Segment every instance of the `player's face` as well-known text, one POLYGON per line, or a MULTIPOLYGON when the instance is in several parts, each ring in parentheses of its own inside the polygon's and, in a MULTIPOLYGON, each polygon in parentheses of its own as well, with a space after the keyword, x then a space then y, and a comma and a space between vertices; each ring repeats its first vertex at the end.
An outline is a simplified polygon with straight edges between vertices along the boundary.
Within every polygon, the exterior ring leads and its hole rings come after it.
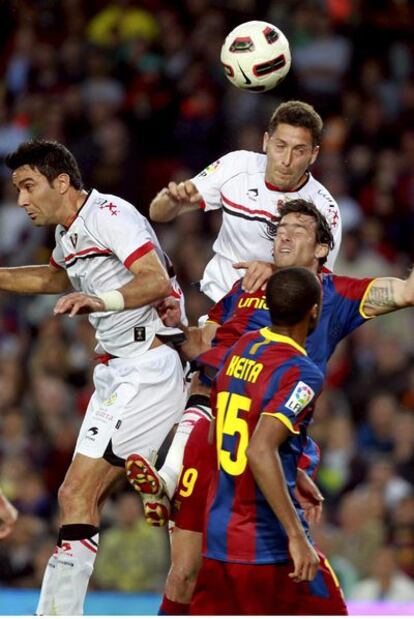
POLYGON ((23 165, 15 170, 12 175, 12 181, 18 192, 18 205, 24 209, 32 221, 35 226, 40 226, 58 223, 56 216, 61 199, 58 189, 58 183, 56 180, 50 185, 46 177, 39 172, 37 168, 33 168, 28 165, 23 165))
POLYGON ((267 162, 265 176, 266 181, 283 191, 292 191, 296 189, 304 182, 309 166, 313 164, 317 157, 319 150, 319 146, 313 146, 311 133, 307 128, 293 126, 285 123, 280 123, 272 134, 265 133, 263 145, 263 149, 267 156, 267 162))
POLYGON ((303 267, 312 268, 316 273, 319 266, 319 258, 323 256, 327 253, 327 246, 316 243, 316 223, 312 216, 299 213, 289 213, 282 218, 278 226, 274 241, 274 259, 276 266, 280 268, 287 267, 303 267))

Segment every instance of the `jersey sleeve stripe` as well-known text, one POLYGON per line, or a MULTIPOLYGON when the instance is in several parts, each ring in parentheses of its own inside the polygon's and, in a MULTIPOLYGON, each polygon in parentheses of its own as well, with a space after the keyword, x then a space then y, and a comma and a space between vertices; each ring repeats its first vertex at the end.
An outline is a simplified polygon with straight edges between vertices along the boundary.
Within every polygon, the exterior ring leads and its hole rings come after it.
POLYGON ((359 306, 359 311, 363 318, 368 320, 374 318, 376 317, 374 316, 367 316, 363 310, 366 299, 371 289, 371 288, 376 281, 376 279, 373 279, 368 285, 364 293, 359 306))
POLYGON ((145 244, 138 248, 127 257, 124 262, 124 267, 128 268, 138 259, 142 257, 154 249, 154 245, 151 241, 145 242, 145 244))
POLYGON ((299 430, 296 430, 287 416, 286 416, 282 413, 277 413, 263 412, 262 415, 272 416, 272 417, 276 418, 284 424, 289 430, 291 432, 294 434, 300 434, 299 430))
POLYGON ((57 263, 53 257, 53 255, 50 256, 49 264, 54 268, 58 270, 62 270, 64 268, 59 264, 57 263))

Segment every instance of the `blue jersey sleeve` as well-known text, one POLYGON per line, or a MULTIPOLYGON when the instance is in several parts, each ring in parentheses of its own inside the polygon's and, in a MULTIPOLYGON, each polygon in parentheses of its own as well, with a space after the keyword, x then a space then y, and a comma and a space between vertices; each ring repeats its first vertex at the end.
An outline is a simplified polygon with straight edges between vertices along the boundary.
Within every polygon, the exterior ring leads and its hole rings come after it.
POLYGON ((340 328, 338 331, 339 339, 342 339, 369 319, 363 312, 363 305, 366 297, 372 284, 375 280, 371 278, 360 279, 333 275, 332 278, 332 283, 334 290, 335 319, 340 328))

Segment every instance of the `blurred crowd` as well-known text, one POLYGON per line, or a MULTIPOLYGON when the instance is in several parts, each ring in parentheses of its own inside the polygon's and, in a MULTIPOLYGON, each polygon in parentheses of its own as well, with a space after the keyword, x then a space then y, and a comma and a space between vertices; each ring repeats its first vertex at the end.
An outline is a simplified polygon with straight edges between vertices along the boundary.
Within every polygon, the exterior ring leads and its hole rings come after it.
MULTIPOLYGON (((280 101, 298 97, 314 104, 326 122, 321 152, 312 172, 337 199, 343 215, 344 237, 336 272, 354 276, 391 275, 407 277, 414 260, 414 4, 408 0, 219 0, 132 0, 4 0, 0 5, 0 157, 24 140, 38 136, 61 141, 71 149, 79 161, 86 186, 123 196, 146 215, 151 198, 167 181, 189 178, 226 151, 240 149, 261 150, 261 139, 271 112, 280 101), (292 70, 282 85, 269 93, 254 95, 237 90, 226 81, 218 60, 222 41, 231 27, 250 19, 263 19, 278 25, 290 39, 293 56, 292 70)), ((341 345, 331 362, 326 389, 319 402, 312 434, 321 446, 322 458, 317 480, 326 499, 323 521, 312 534, 337 571, 348 598, 414 600, 414 309, 369 322, 341 345)), ((86 319, 52 318, 53 297, 17 297, 1 293, 0 298, 0 486, 21 511, 14 533, 0 545, 0 581, 3 586, 37 587, 55 539, 56 493, 71 457, 75 439, 92 387, 94 334, 86 319)), ((104 530, 93 583, 96 588, 159 591, 169 562, 166 532, 146 527, 135 495, 122 484, 105 511, 104 530)), ((188 314, 193 323, 210 305, 194 286, 207 262, 220 220, 216 212, 210 215, 192 213, 156 230, 174 262, 187 297, 188 314)), ((47 263, 53 246, 53 231, 34 229, 23 211, 17 208, 7 169, 0 167, 0 265, 47 263)))

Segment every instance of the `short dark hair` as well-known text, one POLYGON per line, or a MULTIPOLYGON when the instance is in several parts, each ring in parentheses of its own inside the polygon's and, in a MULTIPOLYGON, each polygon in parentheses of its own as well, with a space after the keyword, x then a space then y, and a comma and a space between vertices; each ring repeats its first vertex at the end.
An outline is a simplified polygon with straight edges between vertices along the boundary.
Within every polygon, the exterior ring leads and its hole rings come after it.
POLYGON ((272 324, 276 326, 292 326, 301 322, 315 304, 320 304, 321 300, 321 286, 315 274, 308 269, 301 267, 289 267, 277 270, 270 278, 267 284, 266 291, 266 298, 269 309, 272 324))
MULTIPOLYGON (((297 213, 310 216, 315 220, 316 226, 316 242, 319 244, 326 244, 331 252, 335 244, 333 234, 326 218, 312 202, 302 199, 287 200, 282 206, 279 207, 280 222, 288 213, 297 213)), ((321 267, 326 262, 327 256, 319 259, 321 267)))
POLYGON ((313 147, 320 144, 323 127, 323 122, 321 117, 316 111, 312 105, 298 100, 292 100, 280 104, 275 110, 270 119, 268 128, 268 132, 271 136, 279 124, 283 123, 297 127, 302 127, 309 130, 311 134, 313 147))
POLYGON ((64 173, 68 175, 70 179, 70 184, 76 189, 82 189, 83 185, 80 171, 75 158, 71 152, 62 144, 55 141, 40 139, 23 142, 16 150, 5 157, 5 163, 13 171, 22 166, 27 165, 33 168, 37 168, 41 174, 45 176, 50 184, 60 174, 64 173))

